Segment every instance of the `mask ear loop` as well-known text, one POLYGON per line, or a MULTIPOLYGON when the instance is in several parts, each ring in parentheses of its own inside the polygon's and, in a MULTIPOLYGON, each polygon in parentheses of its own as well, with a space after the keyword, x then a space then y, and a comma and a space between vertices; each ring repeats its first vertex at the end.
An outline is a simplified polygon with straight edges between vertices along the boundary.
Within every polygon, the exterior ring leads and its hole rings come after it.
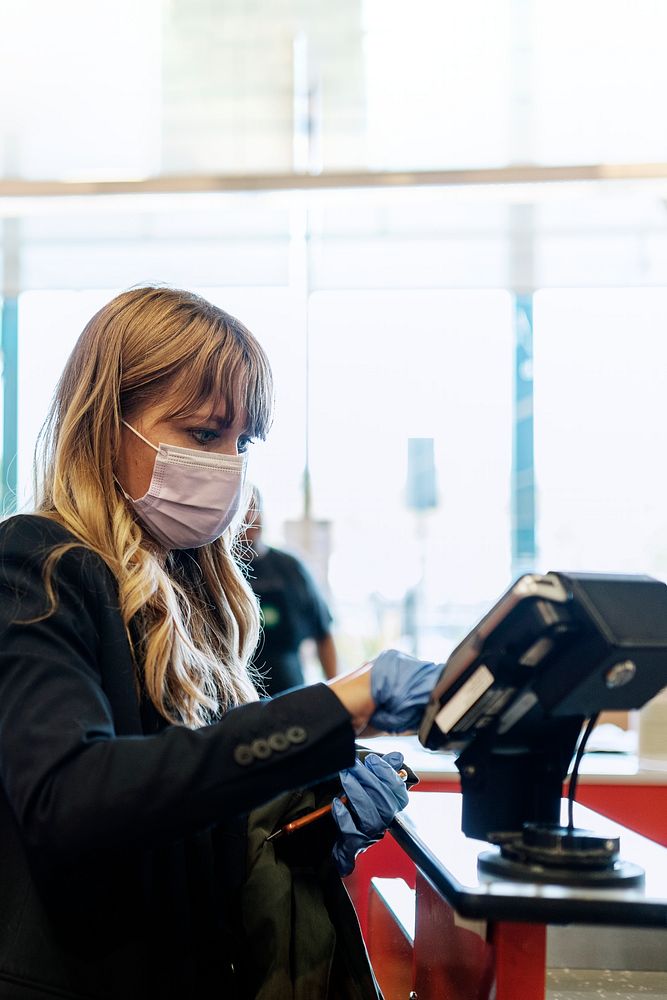
MULTIPOLYGON (((124 419, 121 417, 121 422, 133 433, 155 451, 159 454, 160 453, 160 449, 154 445, 124 419)), ((125 499, 133 503, 136 501, 127 493, 114 473, 114 479, 125 499)))
POLYGON ((117 486, 125 499, 133 503, 133 498, 125 491, 122 485, 116 475, 114 474, 113 478, 117 486))
POLYGON ((144 442, 155 451, 159 454, 160 449, 153 444, 139 432, 133 427, 124 419, 121 419, 122 424, 123 424, 129 429, 140 439, 144 442))
POLYGON ((244 457, 244 464, 242 472, 244 478, 240 488, 239 500, 236 512, 226 530, 231 530, 232 537, 239 535, 241 530, 244 525, 252 493, 252 484, 245 480, 245 472, 247 464, 245 455, 244 457))

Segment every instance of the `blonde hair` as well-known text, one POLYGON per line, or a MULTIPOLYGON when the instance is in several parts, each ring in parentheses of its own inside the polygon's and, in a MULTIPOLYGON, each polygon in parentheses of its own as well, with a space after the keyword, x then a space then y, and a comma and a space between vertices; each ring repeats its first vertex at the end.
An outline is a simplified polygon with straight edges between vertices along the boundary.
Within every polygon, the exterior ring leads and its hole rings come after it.
POLYGON ((211 722, 225 709, 257 698, 248 665, 259 635, 258 605, 235 559, 230 531, 208 546, 186 552, 171 552, 161 561, 131 511, 114 476, 120 446, 122 417, 173 391, 179 417, 213 401, 223 401, 228 421, 243 408, 248 414, 247 434, 263 440, 271 422, 273 387, 269 363, 260 345, 241 323, 211 303, 189 292, 161 287, 141 287, 120 294, 100 310, 85 327, 60 378, 47 421, 41 431, 35 470, 36 512, 55 519, 80 541, 57 547, 47 558, 46 575, 53 605, 52 569, 59 558, 75 544, 83 544, 102 558, 117 580, 120 609, 138 667, 138 682, 162 717, 194 728, 211 722), (132 644, 130 625, 141 639, 132 644))

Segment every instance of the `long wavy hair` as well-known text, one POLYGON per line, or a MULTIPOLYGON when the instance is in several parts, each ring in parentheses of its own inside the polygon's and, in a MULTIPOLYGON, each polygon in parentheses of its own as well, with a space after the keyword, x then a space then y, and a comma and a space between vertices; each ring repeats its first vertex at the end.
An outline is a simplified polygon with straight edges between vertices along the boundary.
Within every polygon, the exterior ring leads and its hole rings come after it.
POLYGON ((36 512, 59 521, 79 542, 59 546, 46 558, 45 577, 52 606, 55 599, 51 574, 59 558, 74 545, 83 544, 102 558, 117 581, 120 609, 137 665, 137 683, 165 719, 194 728, 211 722, 228 708, 257 698, 248 665, 259 635, 258 605, 233 553, 234 537, 230 529, 216 542, 197 549, 160 555, 135 518, 114 476, 120 447, 122 418, 167 395, 175 397, 173 417, 194 412, 203 405, 223 402, 230 421, 242 407, 248 414, 248 434, 262 440, 271 426, 273 387, 270 365, 259 343, 239 321, 194 293, 162 287, 141 287, 122 293, 97 312, 84 329, 60 378, 50 411, 39 437, 35 466, 36 512))

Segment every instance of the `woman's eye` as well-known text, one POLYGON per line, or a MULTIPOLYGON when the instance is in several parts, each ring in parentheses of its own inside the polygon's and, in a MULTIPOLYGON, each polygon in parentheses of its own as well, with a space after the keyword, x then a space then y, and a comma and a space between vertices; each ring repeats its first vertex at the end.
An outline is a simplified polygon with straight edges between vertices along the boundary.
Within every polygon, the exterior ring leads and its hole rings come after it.
POLYGON ((189 432, 196 442, 202 445, 212 444, 219 436, 217 432, 213 430, 204 428, 192 428, 189 432))
POLYGON ((240 454, 242 454, 248 451, 249 447, 252 443, 252 437, 243 437, 239 439, 237 447, 240 454))

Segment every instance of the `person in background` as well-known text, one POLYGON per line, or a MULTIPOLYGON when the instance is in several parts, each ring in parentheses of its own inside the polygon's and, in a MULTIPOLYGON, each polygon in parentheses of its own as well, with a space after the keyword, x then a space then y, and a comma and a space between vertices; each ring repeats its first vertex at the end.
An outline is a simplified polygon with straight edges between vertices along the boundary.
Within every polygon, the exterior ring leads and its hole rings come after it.
POLYGON ((193 293, 159 286, 127 290, 103 307, 86 325, 62 373, 43 434, 34 510, 0 523, 0 1000, 63 998, 94 1000, 254 1000, 299 995, 315 973, 320 979, 308 996, 332 997, 329 969, 338 969, 346 982, 334 997, 377 998, 377 991, 340 877, 352 870, 356 853, 381 837, 397 811, 407 804, 400 752, 357 759, 355 736, 369 729, 400 732, 417 726, 440 668, 389 651, 344 676, 260 701, 249 665, 259 634, 258 605, 234 557, 247 453, 253 439, 265 437, 271 422, 273 393, 270 365, 259 343, 238 320, 193 293), (304 895, 290 858, 304 871, 305 844, 288 836, 272 841, 298 810, 318 808, 332 804, 329 826, 316 828, 310 841, 313 882, 323 891, 304 895), (341 907, 338 917, 326 908, 332 891, 341 907))
POLYGON ((326 678, 335 678, 337 670, 337 651, 331 631, 332 615, 307 567, 295 555, 267 545, 263 538, 263 505, 260 491, 253 485, 242 538, 248 544, 242 556, 248 561, 248 581, 259 600, 262 614, 263 636, 255 654, 254 663, 270 696, 293 687, 304 685, 304 678, 300 650, 304 640, 313 639, 316 645, 317 655, 326 678))

